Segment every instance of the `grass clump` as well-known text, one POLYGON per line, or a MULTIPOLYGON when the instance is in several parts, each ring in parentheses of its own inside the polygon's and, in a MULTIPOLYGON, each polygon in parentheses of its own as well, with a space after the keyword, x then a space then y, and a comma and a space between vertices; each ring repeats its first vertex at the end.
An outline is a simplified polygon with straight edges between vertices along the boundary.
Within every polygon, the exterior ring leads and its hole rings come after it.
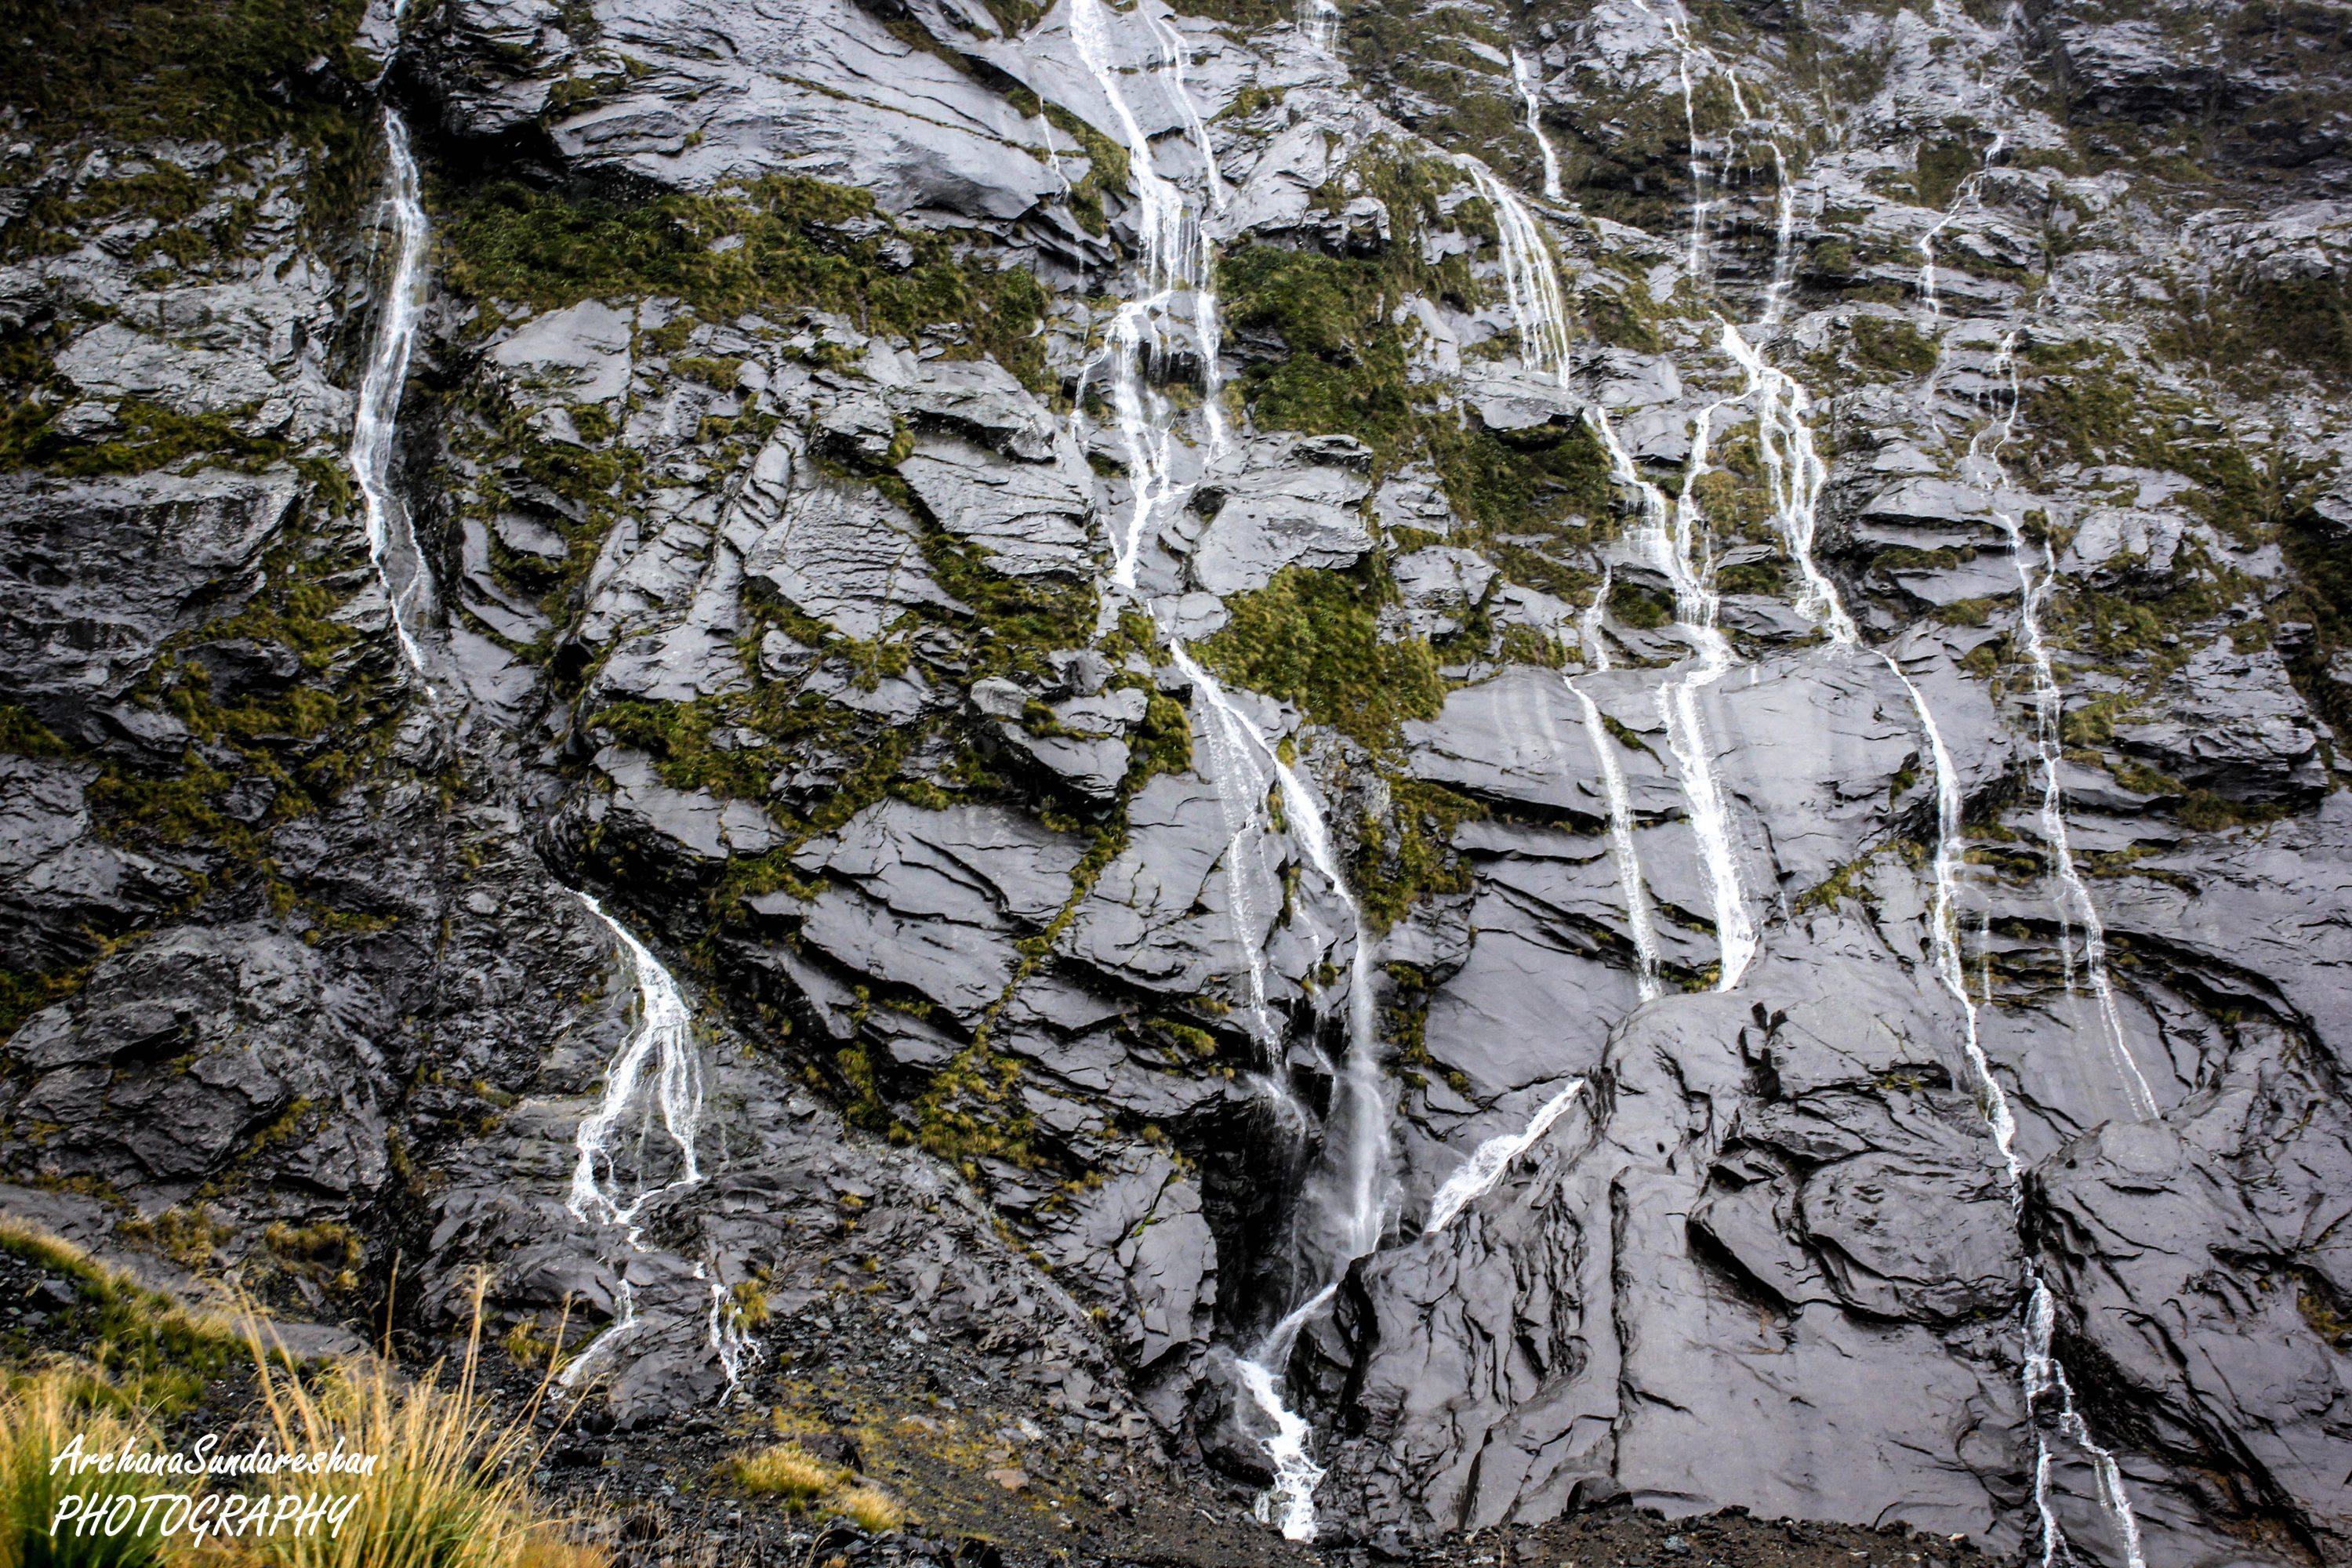
POLYGON ((736 1485, 752 1495, 777 1498, 793 1504, 804 1504, 826 1494, 839 1484, 845 1474, 839 1468, 811 1454, 795 1442, 782 1442, 730 1458, 727 1473, 736 1485))
POLYGON ((237 1563, 277 1568, 540 1568, 548 1564, 601 1568, 603 1554, 569 1540, 530 1491, 528 1478, 540 1455, 530 1423, 539 1404, 536 1397, 510 1420, 499 1421, 475 1392, 481 1346, 478 1296, 471 1332, 453 1380, 444 1384, 439 1364, 415 1380, 398 1379, 389 1360, 340 1363, 310 1382, 276 1369, 257 1333, 249 1337, 271 1437, 281 1451, 336 1451, 379 1458, 367 1473, 301 1474, 287 1471, 264 1479, 264 1495, 324 1494, 346 1517, 339 1531, 282 1532, 236 1542, 229 1555, 237 1563))
POLYGON ((905 333, 961 328, 969 350, 989 353, 1034 385, 1043 378, 1042 346, 1031 338, 1048 304, 1043 286, 1026 269, 990 268, 976 258, 960 258, 946 235, 900 228, 878 212, 870 193, 799 176, 775 176, 710 195, 669 194, 639 205, 539 192, 514 181, 498 181, 460 195, 443 229, 447 285, 467 297, 557 310, 588 299, 669 295, 709 320, 760 310, 838 311, 870 331, 905 333))
POLYGON ((188 1478, 135 1475, 74 1467, 73 1452, 92 1457, 155 1447, 154 1432, 142 1416, 124 1414, 103 1402, 106 1384, 60 1366, 34 1374, 0 1397, 0 1568, 143 1568, 161 1560, 170 1543, 162 1531, 162 1503, 151 1510, 144 1501, 151 1494, 192 1491, 188 1478), (69 1495, 83 1499, 81 1514, 100 1521, 85 1534, 72 1521, 52 1525, 69 1495), (126 1518, 119 1532, 106 1533, 102 1524, 118 1510, 126 1518))
POLYGON ((144 1286, 123 1270, 100 1263, 73 1244, 11 1216, 0 1215, 0 1249, 66 1279, 80 1298, 67 1320, 80 1355, 100 1374, 136 1391, 140 1403, 157 1415, 169 1415, 194 1404, 206 1384, 233 1363, 237 1342, 226 1324, 192 1312, 144 1286))
POLYGON ((789 1440, 730 1458, 725 1468, 726 1476, 740 1489, 754 1496, 772 1498, 795 1510, 811 1509, 845 1517, 870 1534, 884 1534, 906 1522, 905 1508, 879 1486, 858 1482, 851 1471, 808 1452, 800 1443, 789 1440))

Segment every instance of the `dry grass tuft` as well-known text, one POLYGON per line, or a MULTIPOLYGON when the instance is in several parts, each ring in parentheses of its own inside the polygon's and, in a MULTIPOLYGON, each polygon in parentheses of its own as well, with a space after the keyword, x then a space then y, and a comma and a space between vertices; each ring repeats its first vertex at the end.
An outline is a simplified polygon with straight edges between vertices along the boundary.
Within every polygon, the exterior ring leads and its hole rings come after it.
POLYGON ((139 1500, 151 1493, 189 1490, 184 1479, 149 1478, 52 1467, 78 1436, 90 1456, 153 1447, 152 1433, 143 1418, 92 1405, 91 1395, 118 1398, 107 1385, 70 1368, 57 1367, 25 1377, 0 1400, 0 1568, 145 1568, 162 1557, 168 1544, 152 1521, 143 1524, 137 1516, 148 1511, 139 1500), (122 1499, 133 1499, 119 1533, 79 1533, 71 1521, 53 1528, 60 1501, 69 1494, 80 1494, 85 1510, 102 1517, 122 1499))
POLYGON ((843 1470, 808 1453, 796 1443, 786 1442, 732 1458, 728 1466, 730 1478, 745 1490, 758 1495, 780 1497, 795 1504, 803 1503, 834 1489, 846 1479, 843 1470))
POLYGON ((882 1534, 900 1527, 905 1521, 905 1510, 898 1501, 880 1489, 870 1485, 858 1487, 839 1494, 832 1500, 833 1507, 871 1534, 882 1534))

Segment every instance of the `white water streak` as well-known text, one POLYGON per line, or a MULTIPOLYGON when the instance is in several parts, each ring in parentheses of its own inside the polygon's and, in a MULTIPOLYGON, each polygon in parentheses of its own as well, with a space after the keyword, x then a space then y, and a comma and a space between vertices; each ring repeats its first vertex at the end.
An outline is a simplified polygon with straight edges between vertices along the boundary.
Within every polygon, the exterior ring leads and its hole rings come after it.
MULTIPOLYGON (((1982 1047, 1978 1005, 1969 992, 1958 935, 1958 887, 1964 839, 1964 799, 1958 774, 1925 694, 1890 654, 1874 650, 1905 689, 1928 742, 1937 804, 1929 952, 1937 979, 1961 1010, 1963 1052, 1976 1082, 1979 1102, 2004 1169, 2012 1213, 2021 1221, 2023 1192, 2013 1110, 1982 1047)), ((1838 647, 1858 647, 1857 629, 1811 554, 1818 499, 1826 474, 1813 446, 1804 390, 1769 365, 1727 322, 1724 344, 1748 374, 1749 393, 1759 400, 1759 443, 1766 460, 1777 518, 1807 587, 1799 607, 1824 626, 1838 647)), ((2072 1560, 2052 1500, 2052 1449, 2036 1412, 2054 1395, 2057 1430, 2092 1459, 2102 1502, 2124 1547, 2128 1568, 2145 1568, 2139 1528, 2114 1455, 2095 1441, 2076 1407, 2070 1383, 2052 1350, 2055 1305, 2029 1253, 2022 1272, 2028 1296, 2021 1387, 2035 1432, 2034 1500, 2043 1542, 2042 1568, 2072 1560)), ((2038 610, 2016 523, 1997 510, 2017 560, 2027 606, 2021 613, 2037 672, 2037 727, 2045 782, 2044 821, 2060 857, 2063 876, 2073 876, 2053 770, 2055 687, 2038 631, 2038 610)), ((2012 338, 2003 341, 2000 360, 2009 367, 2011 400, 1990 455, 1973 442, 1970 453, 1999 478, 1999 447, 2010 438, 2017 392, 2012 338)), ((2101 963, 2096 980, 2113 1045, 2130 1067, 2101 963)), ((2090 930, 2098 918, 2074 879, 2090 930)), ((2086 951, 2104 952, 2086 938, 2086 951)))
POLYGON ((675 978, 640 941, 586 892, 574 895, 624 947, 640 998, 640 1017, 608 1069, 600 1108, 580 1124, 575 1138, 577 1155, 567 1206, 578 1219, 629 1226, 634 1247, 635 1216, 647 1200, 701 1182, 696 1146, 703 1103, 701 1064, 693 1042, 691 1017, 675 978), (656 1187, 640 1187, 625 1203, 621 1199, 613 1157, 613 1145, 625 1120, 634 1113, 648 1119, 656 1111, 678 1157, 678 1174, 656 1187), (651 1068, 651 1100, 642 1093, 651 1068))
POLYGON ((1561 167, 1557 150, 1541 124, 1539 85, 1533 62, 1520 51, 1514 49, 1511 56, 1514 82, 1523 101, 1525 125, 1538 145, 1544 174, 1543 194, 1547 200, 1557 202, 1563 200, 1561 167))
POLYGON ((1278 1525, 1286 1538, 1304 1542, 1315 1540, 1318 1528, 1313 1497, 1326 1473, 1307 1450, 1312 1428, 1286 1406, 1281 1387, 1282 1369, 1287 1365, 1297 1336, 1307 1322, 1327 1309, 1337 1294, 1337 1282, 1327 1285, 1279 1321, 1249 1356, 1236 1362, 1236 1370, 1254 1402, 1272 1424, 1274 1431, 1261 1441, 1276 1470, 1273 1484, 1257 1499, 1253 1510, 1260 1522, 1278 1525))
POLYGON ((408 664, 422 676, 426 668, 421 633, 434 612, 433 579, 416 541, 407 510, 390 486, 390 468, 397 424, 424 296, 424 266, 429 230, 421 202, 421 181, 404 120, 388 106, 383 114, 389 170, 387 200, 394 239, 393 270, 379 309, 379 317, 360 390, 347 462, 362 493, 369 558, 387 594, 396 638, 408 664))
POLYGON ((1917 291, 1929 309, 1931 331, 1940 321, 1940 301, 1936 282, 1936 242, 1946 228, 1959 216, 1965 205, 1975 201, 1980 190, 1981 184, 2006 144, 2006 128, 1997 129, 1978 169, 1964 179, 1955 192, 1945 211, 1916 243, 1922 258, 1917 291))
POLYGON ((1253 727, 1180 642, 1171 645, 1172 661, 1192 683, 1207 712, 1201 727, 1207 748, 1208 774, 1216 790, 1228 837, 1223 857, 1229 922, 1244 957, 1247 994, 1244 1005, 1248 1029, 1265 1052, 1275 1092, 1291 1120, 1304 1120, 1286 1089, 1286 1073, 1280 1058, 1281 1030, 1268 1007, 1264 936, 1271 919, 1249 875, 1249 840, 1265 816, 1271 777, 1257 761, 1265 750, 1253 727))
MULTIPOLYGON (((1071 40, 1116 119, 1138 205, 1138 293, 1118 307, 1096 363, 1109 362, 1109 396, 1127 462, 1131 495, 1127 520, 1112 532, 1113 582, 1132 592, 1140 553, 1152 536, 1155 521, 1180 507, 1190 489, 1176 476, 1172 410, 1150 380, 1150 364, 1177 346, 1170 323, 1180 304, 1190 305, 1189 344, 1202 363, 1207 463, 1226 443, 1218 365, 1219 323, 1211 280, 1213 249, 1180 190, 1156 170, 1150 140, 1128 98, 1112 59, 1108 14, 1100 0, 1066 0, 1071 40)), ((1225 189, 1202 122, 1184 85, 1182 40, 1155 15, 1145 18, 1202 159, 1212 200, 1222 206, 1225 189)))
POLYGON ((2105 1045, 2135 1114, 2145 1121, 2159 1114, 2152 1091, 2133 1056, 2122 1025, 2106 963, 2104 925, 2073 857, 2058 771, 2063 751, 2062 722, 2063 702, 2042 626, 2042 611, 2055 581, 2055 562, 2045 541, 2041 547, 2042 571, 2037 574, 2029 560, 2029 544, 2019 519, 1999 504, 1999 489, 2007 478, 2000 466, 2000 451, 2011 437, 2020 390, 2012 332, 2002 338, 1995 365, 2008 379, 2009 404, 2001 417, 1972 438, 1970 455, 1993 482, 1994 519, 2008 539, 2021 589, 2020 629, 2033 679, 2036 752, 2042 777, 2042 823, 2059 887, 2056 902, 2061 955, 2070 990, 2075 974, 2069 927, 2079 926, 2083 938, 2083 968, 2098 1006, 2105 1045), (1997 431, 1988 447, 1985 437, 1997 431))
POLYGON ((1578 1077, 1546 1102, 1520 1132, 1488 1138, 1438 1189, 1432 1198, 1424 1235, 1444 1230, 1463 1210, 1493 1189, 1511 1164, 1542 1139, 1585 1090, 1587 1080, 1578 1077))
MULTIPOLYGON (((1606 724, 1596 701, 1570 678, 1564 681, 1580 704, 1589 742, 1601 769, 1608 807, 1611 848, 1637 960, 1637 987, 1643 1001, 1660 995, 1659 954, 1653 914, 1633 836, 1633 809, 1623 771, 1615 754, 1616 739, 1606 724)), ((1580 618, 1580 628, 1584 658, 1591 671, 1607 671, 1611 667, 1601 619, 1613 576, 1606 566, 1593 601, 1580 618)))
MULTIPOLYGON (((1253 1356, 1237 1363, 1246 1386, 1274 1426, 1263 1441, 1276 1472, 1275 1485, 1260 1500, 1258 1515, 1294 1540, 1311 1541, 1317 1530, 1312 1493, 1324 1474, 1306 1450, 1312 1429, 1282 1401, 1279 1373, 1298 1327, 1330 1300, 1348 1267, 1378 1248, 1386 1226, 1392 1152, 1389 1139, 1390 1110, 1380 1058, 1375 1014, 1376 954, 1314 793, 1180 643, 1171 646, 1171 658, 1210 711, 1211 749, 1222 800, 1229 798, 1224 776, 1254 782, 1253 808, 1264 809, 1268 781, 1278 782, 1286 822, 1295 839, 1347 911, 1353 942, 1347 1017, 1348 1047, 1335 1081, 1335 1100, 1325 1125, 1340 1134, 1336 1151, 1327 1139, 1324 1171, 1318 1184, 1327 1278, 1315 1296, 1286 1317, 1253 1356)), ((1263 955, 1255 948, 1255 920, 1244 940, 1254 972, 1252 986, 1263 988, 1263 955)), ((1239 854, 1239 830, 1228 851, 1229 868, 1239 854)), ((1268 1014, 1269 1043, 1278 1046, 1279 1037, 1268 1014)))
POLYGON ((1495 214, 1507 306, 1521 341, 1521 359, 1528 368, 1566 383, 1570 368, 1570 336, 1567 303, 1549 249, 1537 222, 1519 197, 1482 163, 1465 154, 1455 159, 1495 214))

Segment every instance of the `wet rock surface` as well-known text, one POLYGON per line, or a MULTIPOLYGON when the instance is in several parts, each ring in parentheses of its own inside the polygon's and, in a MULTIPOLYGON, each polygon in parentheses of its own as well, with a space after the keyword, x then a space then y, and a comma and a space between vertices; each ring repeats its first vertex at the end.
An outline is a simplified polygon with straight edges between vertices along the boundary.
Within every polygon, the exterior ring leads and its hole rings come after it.
POLYGON ((2352 834, 2340 747, 2352 704, 2342 114, 2352 81, 2333 21, 2255 8, 1533 5, 727 5, 454 0, 186 50, 119 104, 29 83, 0 163, 0 369, 11 403, 0 489, 0 1203, 184 1281, 231 1276, 283 1311, 448 1343, 479 1271, 516 1380, 562 1356, 575 1426, 543 1484, 611 1504, 620 1552, 898 1563, 1292 1561, 1307 1549, 1360 1560, 1950 1567, 1984 1554, 2155 1568, 2352 1558, 2352 1270, 2338 1234, 2352 1178, 2352 834), (707 1483, 727 1452, 782 1428, 904 1498, 903 1532, 785 1521, 707 1483), (420 310, 380 489, 352 479, 357 394, 408 303, 420 310), (394 296, 395 149, 415 148, 433 241, 414 300, 394 296))

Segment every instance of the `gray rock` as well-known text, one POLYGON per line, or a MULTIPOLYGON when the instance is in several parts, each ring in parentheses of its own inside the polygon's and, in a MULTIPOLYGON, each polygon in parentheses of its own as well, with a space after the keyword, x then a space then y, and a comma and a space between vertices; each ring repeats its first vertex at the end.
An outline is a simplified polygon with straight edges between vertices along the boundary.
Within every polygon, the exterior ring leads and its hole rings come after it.
POLYGON ((2167 679, 2159 695, 2158 716, 2115 726, 2121 747, 2191 786, 2248 803, 2306 799, 2326 787, 2312 720, 2275 650, 2265 648, 2239 653, 2224 639, 2194 653, 2184 668, 2167 679))

